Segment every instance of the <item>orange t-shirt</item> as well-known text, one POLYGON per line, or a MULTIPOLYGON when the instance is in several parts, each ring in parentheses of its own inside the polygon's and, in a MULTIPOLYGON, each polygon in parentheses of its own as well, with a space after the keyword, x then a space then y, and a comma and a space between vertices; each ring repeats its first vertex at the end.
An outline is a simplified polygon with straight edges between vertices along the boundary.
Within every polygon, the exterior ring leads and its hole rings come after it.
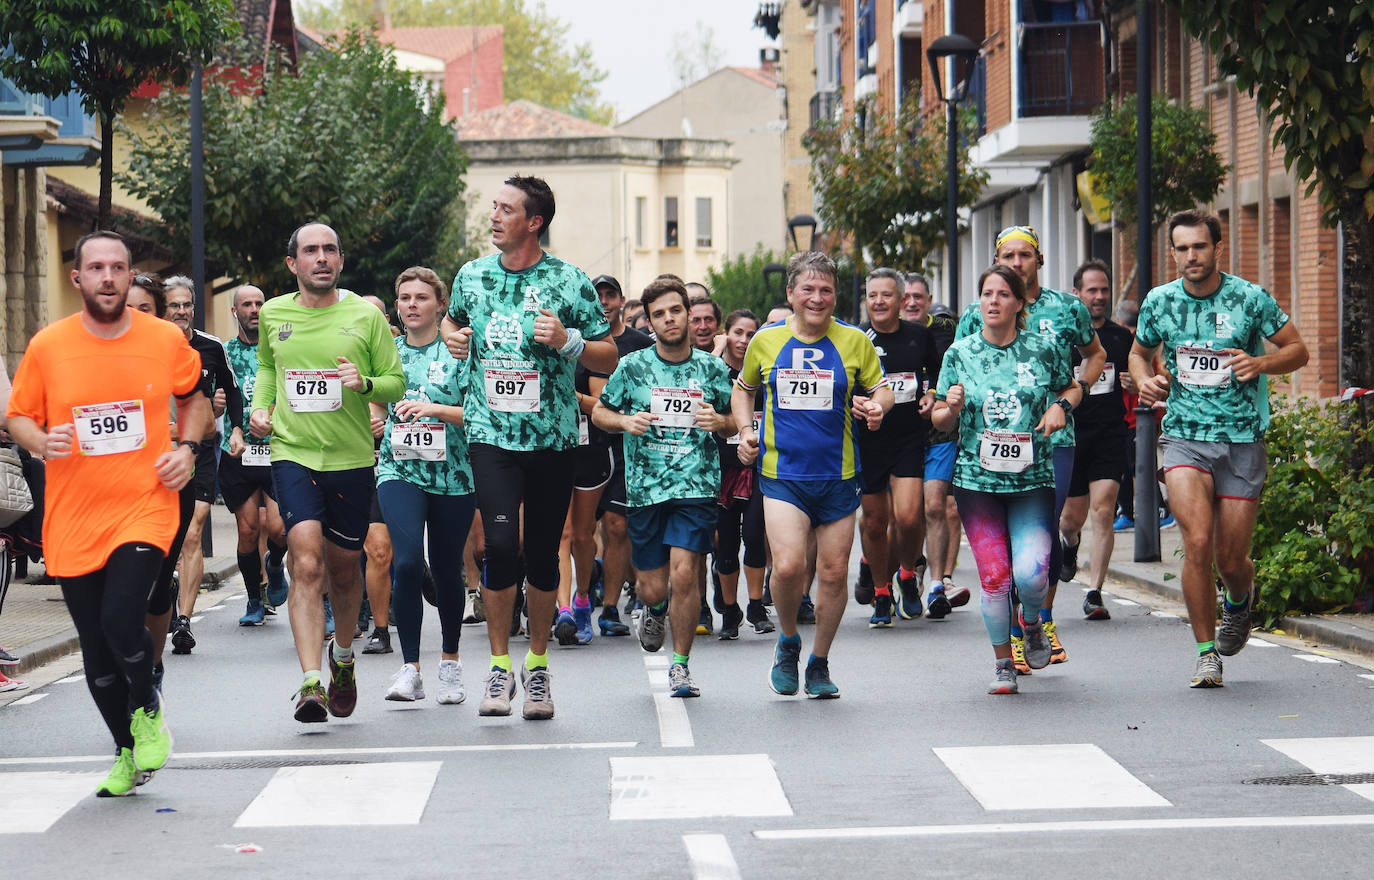
POLYGON ((128 542, 147 542, 168 552, 179 523, 177 494, 163 487, 156 473, 156 459, 173 447, 166 430, 172 395, 191 393, 200 379, 201 361, 176 325, 131 309, 132 326, 117 339, 100 339, 84 327, 79 313, 47 326, 32 338, 16 373, 8 409, 9 417, 26 416, 45 429, 72 422, 77 428, 71 456, 46 461, 45 513, 42 538, 46 569, 57 577, 77 577, 103 568, 113 550, 128 542))

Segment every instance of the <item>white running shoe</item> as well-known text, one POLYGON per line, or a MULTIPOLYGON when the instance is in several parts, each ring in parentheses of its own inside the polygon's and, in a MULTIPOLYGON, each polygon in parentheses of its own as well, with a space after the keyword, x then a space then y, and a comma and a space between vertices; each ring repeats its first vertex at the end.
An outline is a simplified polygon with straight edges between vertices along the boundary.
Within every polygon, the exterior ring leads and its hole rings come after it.
POLYGON ((438 670, 439 686, 436 700, 440 704, 459 704, 465 701, 466 695, 462 678, 462 665, 460 661, 444 659, 440 661, 438 670))
POLYGON ((421 700, 425 699, 421 672, 415 667, 406 662, 396 674, 390 687, 385 697, 387 701, 403 701, 408 702, 421 700))

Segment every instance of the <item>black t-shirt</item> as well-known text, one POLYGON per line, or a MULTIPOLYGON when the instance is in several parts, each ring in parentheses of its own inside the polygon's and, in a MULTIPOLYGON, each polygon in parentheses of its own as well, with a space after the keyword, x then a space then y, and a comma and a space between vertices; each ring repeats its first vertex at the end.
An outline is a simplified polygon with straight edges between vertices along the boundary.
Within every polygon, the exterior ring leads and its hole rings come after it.
POLYGON ((936 385, 940 364, 940 351, 929 328, 899 319, 897 330, 887 333, 879 332, 866 323, 860 327, 874 344, 896 401, 877 432, 870 432, 862 422, 858 423, 858 438, 860 443, 896 441, 928 429, 928 424, 919 413, 919 401, 923 393, 936 385))
MULTIPOLYGON (((652 339, 642 332, 626 326, 621 334, 613 338, 617 348, 618 357, 623 359, 629 353, 651 347, 655 344, 652 339)), ((608 434, 592 424, 588 415, 588 429, 589 445, 604 448, 609 446, 615 450, 618 460, 622 449, 622 436, 618 434, 608 434)), ((590 371, 579 362, 575 369, 575 388, 580 393, 590 395, 589 378, 594 375, 608 380, 609 374, 590 371)), ((579 411, 579 417, 586 415, 579 411)))
MULTIPOLYGON (((945 353, 955 340, 957 321, 954 317, 928 315, 926 325, 934 339, 937 355, 937 363, 936 376, 931 379, 931 388, 937 384, 939 368, 942 364, 945 353)), ((957 437, 957 428, 948 432, 937 431, 931 424, 927 440, 929 446, 954 441, 957 437)))
MULTIPOLYGON (((1107 355, 1104 374, 1092 388, 1098 393, 1085 393, 1082 401, 1073 414, 1077 434, 1125 430, 1125 407, 1121 391, 1120 376, 1128 371, 1128 358, 1133 342, 1133 336, 1129 329, 1108 320, 1097 331, 1097 335, 1107 355)), ((1082 357, 1076 346, 1072 351, 1072 362, 1077 376, 1082 357)))
POLYGON ((189 342, 201 359, 201 378, 198 388, 212 401, 216 389, 223 388, 226 396, 226 409, 231 427, 243 428, 243 406, 240 387, 230 366, 223 343, 216 336, 194 329, 189 342))

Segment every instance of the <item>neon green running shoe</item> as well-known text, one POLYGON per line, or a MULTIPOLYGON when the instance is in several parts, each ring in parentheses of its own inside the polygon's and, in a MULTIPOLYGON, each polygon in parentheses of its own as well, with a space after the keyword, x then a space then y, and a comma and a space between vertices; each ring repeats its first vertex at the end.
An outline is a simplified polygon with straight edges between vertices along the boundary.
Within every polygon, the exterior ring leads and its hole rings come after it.
POLYGON ((96 790, 96 797, 122 797, 132 795, 141 774, 135 764, 132 752, 127 748, 120 748, 114 765, 109 773, 96 790))
POLYGON ((161 698, 159 695, 157 710, 151 714, 141 707, 134 712, 130 724, 130 731, 134 739, 133 760, 138 769, 145 771, 153 771, 163 768, 171 754, 174 739, 164 722, 161 698))

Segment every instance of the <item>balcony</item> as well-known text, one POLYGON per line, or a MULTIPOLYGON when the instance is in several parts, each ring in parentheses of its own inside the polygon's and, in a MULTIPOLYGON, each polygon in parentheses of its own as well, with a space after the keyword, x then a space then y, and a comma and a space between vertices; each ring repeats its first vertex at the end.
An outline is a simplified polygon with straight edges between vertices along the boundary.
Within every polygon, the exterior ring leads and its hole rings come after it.
POLYGON ((839 118, 841 106, 841 97, 839 91, 821 91, 812 95, 809 104, 809 127, 814 128, 819 122, 833 122, 839 118))
POLYGON ((1104 50, 1105 31, 1100 21, 1089 22, 1021 24, 1019 117, 1074 116, 1091 114, 1105 101, 1104 50))
POLYGON ((99 159, 100 143, 98 123, 93 115, 85 113, 78 95, 72 91, 55 99, 32 95, 19 89, 8 80, 0 78, 0 148, 3 152, 3 164, 7 166, 28 167, 66 165, 92 165, 99 159))
POLYGON ((921 37, 923 29, 923 18, 924 4, 918 0, 897 0, 893 18, 893 34, 895 38, 908 37, 921 37))

